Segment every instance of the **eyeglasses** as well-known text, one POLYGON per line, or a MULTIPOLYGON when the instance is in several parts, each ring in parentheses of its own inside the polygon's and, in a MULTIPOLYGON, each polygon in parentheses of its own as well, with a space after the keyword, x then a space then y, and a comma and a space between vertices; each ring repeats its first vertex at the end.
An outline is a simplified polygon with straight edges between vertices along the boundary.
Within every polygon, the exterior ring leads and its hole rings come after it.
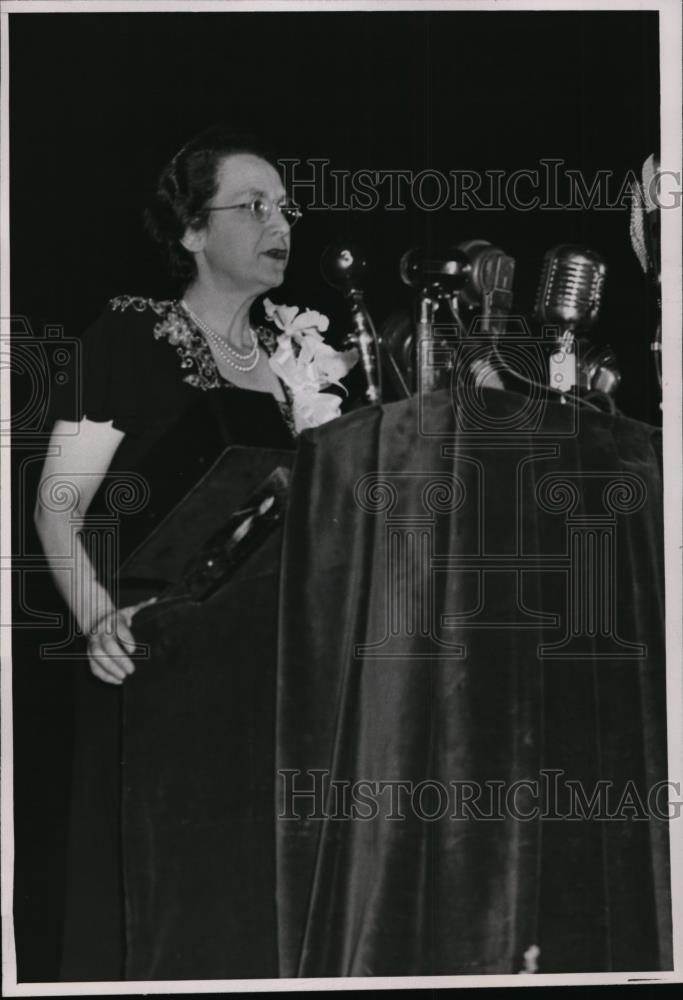
POLYGON ((264 225, 270 218, 274 207, 278 210, 291 228, 303 215, 298 205, 287 197, 276 202, 264 196, 258 196, 249 202, 228 206, 213 206, 205 210, 209 212, 238 209, 248 209, 254 219, 264 225))

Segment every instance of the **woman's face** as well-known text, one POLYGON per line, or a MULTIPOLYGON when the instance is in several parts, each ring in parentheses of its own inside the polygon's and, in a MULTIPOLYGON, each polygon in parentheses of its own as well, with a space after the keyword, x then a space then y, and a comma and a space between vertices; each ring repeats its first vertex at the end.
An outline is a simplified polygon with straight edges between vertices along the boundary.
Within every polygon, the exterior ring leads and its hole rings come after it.
POLYGON ((232 206, 251 202, 256 198, 267 198, 275 205, 265 224, 255 219, 248 208, 237 208, 227 211, 210 212, 206 227, 195 233, 188 231, 197 241, 199 270, 207 268, 212 278, 224 287, 250 294, 260 294, 282 283, 290 249, 290 226, 276 206, 286 195, 280 176, 272 165, 253 154, 233 154, 222 160, 217 172, 218 189, 207 207, 232 206))

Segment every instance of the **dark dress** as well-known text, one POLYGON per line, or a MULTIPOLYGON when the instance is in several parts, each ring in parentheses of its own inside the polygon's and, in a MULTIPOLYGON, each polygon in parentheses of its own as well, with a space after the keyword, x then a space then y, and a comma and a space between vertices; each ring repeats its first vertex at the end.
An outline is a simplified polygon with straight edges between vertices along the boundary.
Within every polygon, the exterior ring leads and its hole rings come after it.
MULTIPOLYGON (((125 434, 88 516, 91 521, 111 509, 112 497, 123 496, 128 513, 121 513, 118 526, 118 563, 122 562, 203 475, 220 453, 230 444, 291 449, 295 442, 289 404, 280 404, 269 394, 239 389, 221 378, 204 338, 178 303, 120 296, 114 300, 83 338, 81 406, 73 404, 73 395, 55 401, 55 419, 109 421, 125 434), (140 501, 140 491, 149 490, 148 499, 140 501)), ((85 663, 76 672, 75 746, 61 980, 74 981, 131 979, 125 956, 126 919, 124 915, 121 843, 121 689, 96 680, 85 663)), ((254 922, 239 917, 225 928, 213 927, 212 932, 229 940, 241 923, 252 940, 250 956, 246 937, 222 949, 221 967, 198 969, 179 960, 176 965, 143 956, 132 978, 203 978, 277 975, 274 901, 264 896, 273 886, 260 880, 265 903, 253 899, 254 922), (253 940, 255 927, 261 929, 261 940, 253 940)), ((234 733, 235 771, 241 771, 239 754, 252 753, 243 704, 256 698, 248 677, 239 679, 243 689, 233 705, 226 706, 228 728, 234 733)), ((249 717, 269 729, 274 668, 265 688, 259 679, 265 710, 249 717)), ((260 344, 270 353, 275 347, 275 335, 263 327, 259 332, 260 344)), ((235 872, 245 867, 245 856, 230 845, 235 872)), ((270 763, 267 752, 258 779, 261 790, 270 763)), ((261 857, 262 867, 269 879, 274 860, 261 857)), ((254 895, 254 885, 244 880, 240 892, 254 895)), ((240 792, 248 797, 256 779, 249 779, 240 792)), ((263 743, 268 744, 272 734, 266 731, 263 743)))

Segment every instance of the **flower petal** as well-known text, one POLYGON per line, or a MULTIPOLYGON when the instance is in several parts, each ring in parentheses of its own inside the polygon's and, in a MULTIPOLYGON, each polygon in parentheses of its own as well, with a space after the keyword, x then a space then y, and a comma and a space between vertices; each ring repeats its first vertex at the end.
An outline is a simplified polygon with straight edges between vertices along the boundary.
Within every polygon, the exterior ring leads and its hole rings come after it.
POLYGON ((330 421, 339 415, 342 400, 337 396, 332 394, 319 392, 303 392, 294 398, 293 405, 293 414, 295 427, 298 432, 307 429, 313 428, 330 421))
POLYGON ((299 311, 297 307, 280 304, 274 304, 271 300, 266 298, 263 302, 267 318, 273 321, 279 329, 285 331, 297 315, 299 311))
POLYGON ((329 327, 329 321, 328 317, 314 310, 306 310, 298 315, 291 322, 292 331, 317 331, 321 333, 326 331, 329 327))

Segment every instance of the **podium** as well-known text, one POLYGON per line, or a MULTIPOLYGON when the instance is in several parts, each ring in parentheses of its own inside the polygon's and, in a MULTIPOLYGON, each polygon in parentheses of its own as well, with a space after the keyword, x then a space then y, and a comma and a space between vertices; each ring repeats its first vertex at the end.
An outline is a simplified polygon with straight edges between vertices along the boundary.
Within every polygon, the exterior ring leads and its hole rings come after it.
POLYGON ((663 969, 672 967, 666 804, 666 731, 660 442, 657 430, 622 417, 486 389, 479 396, 455 402, 448 391, 358 412, 306 435, 300 445, 284 542, 278 699, 278 883, 280 970, 282 976, 400 976, 663 969))
MULTIPOLYGON (((275 532, 203 603, 172 601, 140 612, 133 629, 152 654, 124 687, 124 832, 129 979, 448 975, 666 969, 672 965, 666 809, 666 729, 660 440, 656 429, 621 417, 539 401, 536 409, 511 393, 494 390, 456 407, 448 392, 361 410, 302 435, 291 479, 284 535, 275 532)), ((134 575, 152 580, 167 548, 157 542, 153 560, 143 553, 134 575)), ((231 511, 279 463, 265 460, 248 487, 221 508, 231 511)), ((169 580, 197 549, 197 537, 184 539, 169 580)))

